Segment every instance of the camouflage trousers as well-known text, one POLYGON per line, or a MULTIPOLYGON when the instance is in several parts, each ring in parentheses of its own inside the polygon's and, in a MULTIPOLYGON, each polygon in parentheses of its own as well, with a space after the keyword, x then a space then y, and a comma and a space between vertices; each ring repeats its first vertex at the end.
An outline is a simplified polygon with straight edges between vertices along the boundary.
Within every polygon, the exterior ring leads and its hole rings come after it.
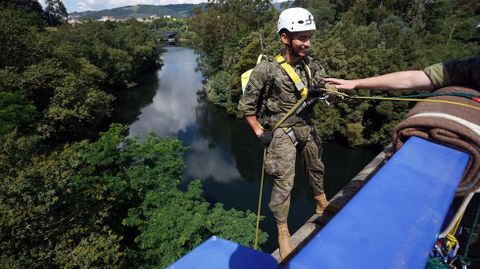
POLYGON ((298 151, 300 155, 305 173, 313 190, 314 195, 324 193, 323 184, 324 170, 324 166, 321 160, 322 147, 314 128, 313 126, 308 126, 292 127, 299 144, 295 147, 291 139, 282 128, 276 129, 273 134, 273 138, 267 150, 267 154, 265 162, 265 169, 268 174, 272 176, 274 180, 270 203, 269 206, 275 218, 277 223, 286 223, 290 204, 290 197, 294 182, 296 155, 298 151))

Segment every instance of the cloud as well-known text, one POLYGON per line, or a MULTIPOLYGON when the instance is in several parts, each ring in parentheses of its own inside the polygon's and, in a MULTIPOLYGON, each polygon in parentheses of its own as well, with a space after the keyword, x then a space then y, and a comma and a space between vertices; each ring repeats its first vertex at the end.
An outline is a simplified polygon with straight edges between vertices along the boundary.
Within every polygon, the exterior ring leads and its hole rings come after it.
POLYGON ((80 11, 93 10, 97 10, 110 9, 125 6, 130 6, 142 4, 149 5, 158 5, 179 4, 183 4, 190 3, 197 4, 202 2, 206 2, 206 0, 79 0, 78 3, 78 8, 80 11))
POLYGON ((196 120, 195 107, 197 103, 197 97, 195 93, 201 84, 202 76, 194 70, 197 65, 193 51, 182 53, 183 48, 169 48, 170 53, 162 56, 167 64, 162 67, 158 74, 159 86, 155 86, 159 89, 156 93, 151 104, 141 109, 141 113, 136 121, 130 127, 130 136, 143 135, 152 132, 164 136, 174 136, 180 132, 185 131, 189 127, 194 125, 196 120), (179 79, 178 74, 181 73, 184 79, 179 79))
POLYGON ((193 153, 186 158, 187 167, 186 172, 186 176, 190 178, 198 178, 202 180, 206 180, 210 178, 218 182, 225 183, 229 183, 237 180, 241 180, 242 178, 237 168, 236 162, 232 159, 231 155, 227 154, 223 149, 216 147, 211 148, 208 141, 204 139, 199 139, 190 145, 193 153))

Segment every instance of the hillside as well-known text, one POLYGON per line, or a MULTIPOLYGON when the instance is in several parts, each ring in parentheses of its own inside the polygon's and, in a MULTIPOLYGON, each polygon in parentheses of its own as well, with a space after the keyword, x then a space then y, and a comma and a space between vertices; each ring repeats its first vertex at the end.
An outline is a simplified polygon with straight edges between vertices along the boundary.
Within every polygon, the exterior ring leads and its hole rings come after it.
POLYGON ((80 19, 88 19, 97 20, 105 16, 112 16, 118 19, 130 18, 147 17, 153 15, 162 16, 169 15, 175 17, 189 17, 193 8, 197 6, 202 6, 206 4, 172 4, 170 5, 142 5, 128 6, 122 7, 106 10, 96 11, 74 12, 69 14, 70 16, 77 17, 80 19))

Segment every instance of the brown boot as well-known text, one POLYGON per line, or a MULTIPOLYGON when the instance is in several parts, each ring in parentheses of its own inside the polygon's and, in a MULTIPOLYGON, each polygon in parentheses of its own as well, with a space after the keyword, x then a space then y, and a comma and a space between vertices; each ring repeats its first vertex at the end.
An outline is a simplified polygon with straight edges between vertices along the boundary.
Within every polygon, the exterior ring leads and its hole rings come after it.
POLYGON ((287 223, 279 223, 281 224, 277 224, 278 231, 278 235, 279 253, 282 260, 286 258, 293 250, 294 248, 288 229, 287 223))
POLYGON ((316 208, 316 213, 320 215, 323 214, 323 213, 327 207, 329 203, 328 202, 325 193, 321 193, 323 194, 319 194, 313 197, 317 201, 316 208))

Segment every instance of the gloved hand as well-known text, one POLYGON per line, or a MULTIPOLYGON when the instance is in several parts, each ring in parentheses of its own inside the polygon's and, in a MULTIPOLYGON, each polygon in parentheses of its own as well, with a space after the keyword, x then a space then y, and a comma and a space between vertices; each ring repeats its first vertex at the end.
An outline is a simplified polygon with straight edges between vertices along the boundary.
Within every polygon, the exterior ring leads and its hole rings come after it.
MULTIPOLYGON (((331 94, 330 92, 325 100, 328 106, 329 105, 333 103, 337 103, 338 101, 338 95, 334 93, 338 93, 338 91, 336 87, 332 84, 326 84, 325 86, 326 90, 331 92, 331 94)), ((343 99, 341 96, 339 97, 343 99)))
POLYGON ((317 83, 310 88, 308 93, 310 97, 315 98, 321 96, 322 93, 324 93, 323 89, 325 89, 325 84, 322 82, 318 82, 320 83, 317 83))
POLYGON ((260 142, 264 147, 268 147, 272 139, 272 131, 265 131, 262 133, 263 134, 259 136, 260 142))

